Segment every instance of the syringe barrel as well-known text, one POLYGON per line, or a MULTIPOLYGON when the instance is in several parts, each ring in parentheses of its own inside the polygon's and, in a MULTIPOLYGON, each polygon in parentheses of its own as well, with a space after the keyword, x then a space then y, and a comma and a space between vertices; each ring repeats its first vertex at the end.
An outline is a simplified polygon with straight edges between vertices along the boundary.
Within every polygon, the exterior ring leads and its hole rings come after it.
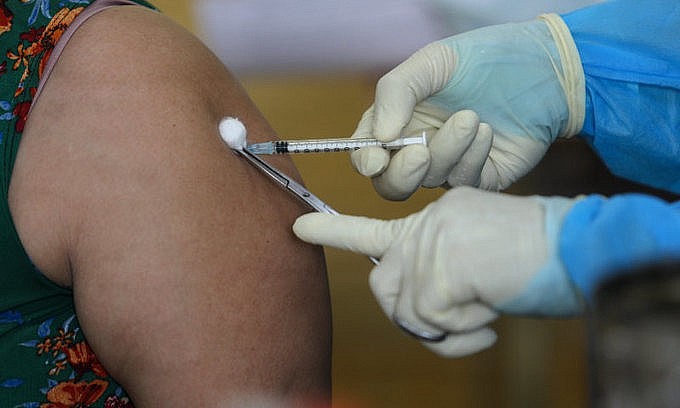
POLYGON ((378 145, 376 143, 370 144, 370 140, 354 139, 311 139, 307 140, 282 140, 274 142, 274 147, 275 153, 281 154, 288 153, 306 153, 335 152, 351 151, 371 145, 378 145))
POLYGON ((274 142, 274 153, 280 154, 293 153, 310 153, 333 152, 347 152, 370 146, 378 146, 388 150, 400 149, 404 146, 414 144, 427 144, 425 133, 416 136, 401 138, 391 142, 381 142, 376 139, 367 138, 322 139, 292 140, 280 140, 274 142))

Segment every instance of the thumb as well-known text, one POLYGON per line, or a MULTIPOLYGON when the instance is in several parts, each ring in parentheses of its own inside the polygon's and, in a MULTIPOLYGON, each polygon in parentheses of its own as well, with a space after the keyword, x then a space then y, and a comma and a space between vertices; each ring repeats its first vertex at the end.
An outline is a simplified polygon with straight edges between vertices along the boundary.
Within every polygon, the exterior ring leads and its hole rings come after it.
POLYGON ((300 216, 293 225, 293 231, 298 238, 309 243, 328 246, 376 257, 381 257, 393 242, 395 221, 386 221, 355 216, 326 214, 322 213, 311 213, 300 216))

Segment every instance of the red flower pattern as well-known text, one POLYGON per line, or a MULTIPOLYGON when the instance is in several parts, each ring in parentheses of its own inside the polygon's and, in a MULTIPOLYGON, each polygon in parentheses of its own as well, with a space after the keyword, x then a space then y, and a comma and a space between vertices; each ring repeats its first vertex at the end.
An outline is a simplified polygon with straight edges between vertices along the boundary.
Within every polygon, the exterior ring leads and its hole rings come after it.
POLYGON ((80 382, 76 383, 72 381, 63 382, 58 384, 48 391, 47 395, 48 403, 43 403, 40 408, 85 408, 90 406, 99 399, 108 387, 108 382, 101 380, 94 380, 90 382, 80 382))
POLYGON ((72 366, 76 373, 77 378, 79 378, 86 372, 91 371, 99 377, 106 377, 109 375, 96 357, 89 345, 85 342, 81 342, 64 350, 66 354, 68 362, 72 366))

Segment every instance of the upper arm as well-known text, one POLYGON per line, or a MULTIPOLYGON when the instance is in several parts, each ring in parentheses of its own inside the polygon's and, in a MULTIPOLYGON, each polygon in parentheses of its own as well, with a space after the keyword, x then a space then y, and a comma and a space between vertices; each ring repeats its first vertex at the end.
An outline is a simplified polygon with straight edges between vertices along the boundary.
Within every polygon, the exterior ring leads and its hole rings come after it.
MULTIPOLYGON (((17 160, 12 188, 13 212, 28 253, 49 277, 73 286, 76 311, 86 338, 105 367, 126 389, 137 406, 214 406, 235 393, 267 393, 275 395, 327 394, 329 385, 329 304, 322 252, 295 240, 289 226, 306 209, 230 151, 220 140, 216 126, 223 115, 239 117, 249 130, 249 139, 271 139, 273 131, 221 63, 199 42, 159 14, 137 7, 120 7, 101 12, 80 27, 64 51, 31 114, 17 160)), ((278 158, 275 165, 297 176, 290 161, 278 158)))

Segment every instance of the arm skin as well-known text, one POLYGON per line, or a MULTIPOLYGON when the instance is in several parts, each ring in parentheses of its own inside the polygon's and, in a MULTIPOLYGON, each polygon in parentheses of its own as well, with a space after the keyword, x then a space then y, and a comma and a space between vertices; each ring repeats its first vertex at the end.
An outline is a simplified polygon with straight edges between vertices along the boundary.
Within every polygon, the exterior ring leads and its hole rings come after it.
MULTIPOLYGON (((18 156, 10 192, 11 207, 22 241, 39 269, 56 283, 73 288, 77 314, 87 340, 110 374, 122 384, 137 407, 224 407, 233 396, 256 394, 289 400, 330 398, 330 305, 322 250, 296 240, 289 228, 295 219, 307 209, 229 150, 221 141, 216 128, 221 117, 228 115, 240 118, 248 127, 251 142, 269 139, 275 134, 225 67, 195 38, 160 14, 140 7, 128 6, 109 9, 89 19, 70 40, 31 115, 18 156)), ((298 176, 290 160, 279 158, 271 160, 289 174, 298 176)))

